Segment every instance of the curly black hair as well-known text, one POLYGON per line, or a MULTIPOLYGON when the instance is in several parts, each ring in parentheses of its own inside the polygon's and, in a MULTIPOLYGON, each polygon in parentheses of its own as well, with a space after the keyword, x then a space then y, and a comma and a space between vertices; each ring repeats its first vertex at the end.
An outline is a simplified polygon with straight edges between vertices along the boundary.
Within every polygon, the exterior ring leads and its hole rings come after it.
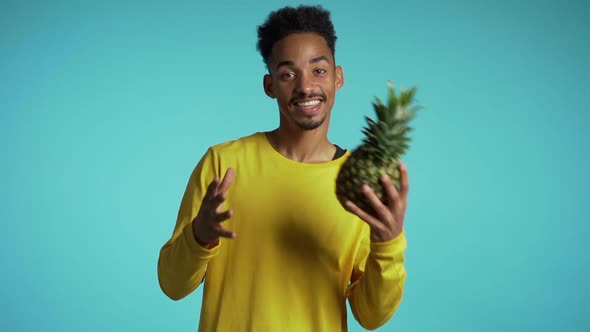
POLYGON ((301 5, 295 8, 288 6, 270 13, 263 25, 258 26, 258 38, 257 49, 262 56, 264 62, 267 67, 273 45, 284 37, 294 33, 316 33, 323 37, 331 50, 334 57, 335 53, 335 45, 337 37, 330 16, 330 12, 319 6, 309 6, 301 5))

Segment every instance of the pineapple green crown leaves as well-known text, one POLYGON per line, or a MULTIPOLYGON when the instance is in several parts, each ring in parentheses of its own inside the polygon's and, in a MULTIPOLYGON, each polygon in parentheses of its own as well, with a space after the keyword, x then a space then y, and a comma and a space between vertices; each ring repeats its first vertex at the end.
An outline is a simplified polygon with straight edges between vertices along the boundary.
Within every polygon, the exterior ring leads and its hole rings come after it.
POLYGON ((388 103, 386 106, 377 96, 372 104, 377 116, 377 122, 368 117, 364 117, 368 125, 362 131, 365 135, 361 148, 365 152, 384 164, 388 164, 395 160, 399 160, 409 148, 409 143, 411 140, 407 135, 413 129, 408 126, 408 122, 413 119, 420 107, 414 104, 414 97, 418 87, 414 87, 408 90, 403 90, 398 95, 392 83, 388 82, 388 103))
POLYGON ((407 125, 420 107, 415 105, 414 98, 417 89, 416 87, 396 93, 392 83, 388 81, 388 97, 386 105, 376 96, 373 106, 377 116, 375 120, 365 116, 367 125, 363 131, 365 137, 361 145, 352 152, 347 160, 343 163, 336 180, 336 195, 341 204, 346 208, 346 201, 350 201, 369 214, 376 215, 373 206, 361 189, 362 184, 368 185, 381 201, 385 202, 389 199, 381 179, 381 174, 388 174, 396 188, 401 188, 401 173, 398 167, 401 158, 409 148, 410 139, 408 134, 412 129, 407 125))

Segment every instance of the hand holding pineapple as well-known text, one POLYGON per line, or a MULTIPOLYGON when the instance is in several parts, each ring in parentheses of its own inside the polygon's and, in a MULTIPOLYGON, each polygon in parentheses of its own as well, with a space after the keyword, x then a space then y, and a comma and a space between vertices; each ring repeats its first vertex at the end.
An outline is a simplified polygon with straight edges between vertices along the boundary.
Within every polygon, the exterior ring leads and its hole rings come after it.
POLYGON ((399 169, 400 177, 400 189, 398 190, 389 176, 385 173, 380 177, 385 193, 385 204, 367 184, 363 185, 361 189, 368 201, 374 213, 374 215, 363 210, 351 201, 347 200, 345 204, 346 209, 356 215, 370 226, 371 230, 371 241, 376 242, 383 242, 391 240, 398 236, 402 232, 407 203, 409 184, 407 169, 405 163, 400 163, 399 169))
POLYGON ((393 86, 389 81, 388 98, 387 106, 378 97, 373 104, 377 117, 376 122, 366 116, 367 127, 362 131, 365 135, 362 145, 353 151, 347 161, 343 164, 336 181, 336 194, 341 204, 349 211, 355 214, 371 226, 371 240, 380 242, 390 240, 401 233, 407 202, 409 184, 406 166, 400 160, 401 156, 405 153, 409 146, 410 138, 406 135, 413 129, 408 126, 408 122, 413 118, 419 107, 413 105, 413 99, 417 88, 402 91, 398 96, 393 86))

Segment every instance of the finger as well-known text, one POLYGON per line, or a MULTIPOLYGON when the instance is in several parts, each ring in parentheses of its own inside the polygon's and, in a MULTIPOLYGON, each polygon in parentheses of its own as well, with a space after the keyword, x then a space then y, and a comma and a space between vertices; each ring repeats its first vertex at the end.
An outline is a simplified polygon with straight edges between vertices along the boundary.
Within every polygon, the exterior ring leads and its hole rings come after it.
POLYGON ((357 206, 357 205, 350 201, 346 201, 345 204, 346 209, 350 212, 356 215, 362 220, 368 224, 371 228, 379 229, 382 228, 382 223, 378 220, 357 206))
POLYGON ((233 169, 234 168, 228 168, 221 183, 218 188, 218 193, 224 193, 228 190, 230 186, 233 181, 235 173, 233 169))
POLYGON ((220 226, 218 226, 214 231, 218 237, 230 238, 234 239, 237 235, 236 233, 228 230, 220 226))
POLYGON ((381 175, 381 183, 383 183, 383 188, 385 188, 385 193, 387 196, 387 205, 391 208, 397 208, 396 203, 399 202, 399 193, 393 182, 389 176, 385 173, 384 173, 382 174, 381 175))
POLYGON ((400 173, 400 184, 401 182, 400 194, 405 197, 408 194, 409 190, 409 178, 406 164, 401 162, 399 167, 400 173))
POLYGON ((206 202, 208 210, 215 212, 220 212, 220 209, 225 201, 227 197, 227 194, 217 194, 213 196, 209 198, 210 199, 206 202))
POLYGON ((386 206, 382 202, 368 185, 364 184, 362 188, 363 193, 367 199, 368 199, 370 204, 378 215, 383 220, 387 220, 390 213, 386 206))
POLYGON ((219 223, 223 222, 228 219, 233 215, 233 211, 231 210, 227 210, 227 211, 220 213, 216 214, 214 217, 214 222, 219 223))
POLYGON ((207 189, 207 190, 203 199, 206 200, 207 200, 214 196, 216 191, 219 184, 219 177, 215 176, 215 177, 208 186, 207 189))

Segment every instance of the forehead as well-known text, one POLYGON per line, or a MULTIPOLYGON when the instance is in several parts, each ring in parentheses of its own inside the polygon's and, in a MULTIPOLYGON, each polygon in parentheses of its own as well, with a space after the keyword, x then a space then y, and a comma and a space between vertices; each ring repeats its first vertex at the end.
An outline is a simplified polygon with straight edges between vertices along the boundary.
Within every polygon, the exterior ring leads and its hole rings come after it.
POLYGON ((333 60, 333 56, 331 50, 323 37, 315 33, 299 33, 289 35, 280 40, 273 45, 270 58, 270 63, 273 64, 284 61, 291 61, 296 64, 300 62, 306 63, 311 59, 321 56, 325 56, 332 64, 333 60))

